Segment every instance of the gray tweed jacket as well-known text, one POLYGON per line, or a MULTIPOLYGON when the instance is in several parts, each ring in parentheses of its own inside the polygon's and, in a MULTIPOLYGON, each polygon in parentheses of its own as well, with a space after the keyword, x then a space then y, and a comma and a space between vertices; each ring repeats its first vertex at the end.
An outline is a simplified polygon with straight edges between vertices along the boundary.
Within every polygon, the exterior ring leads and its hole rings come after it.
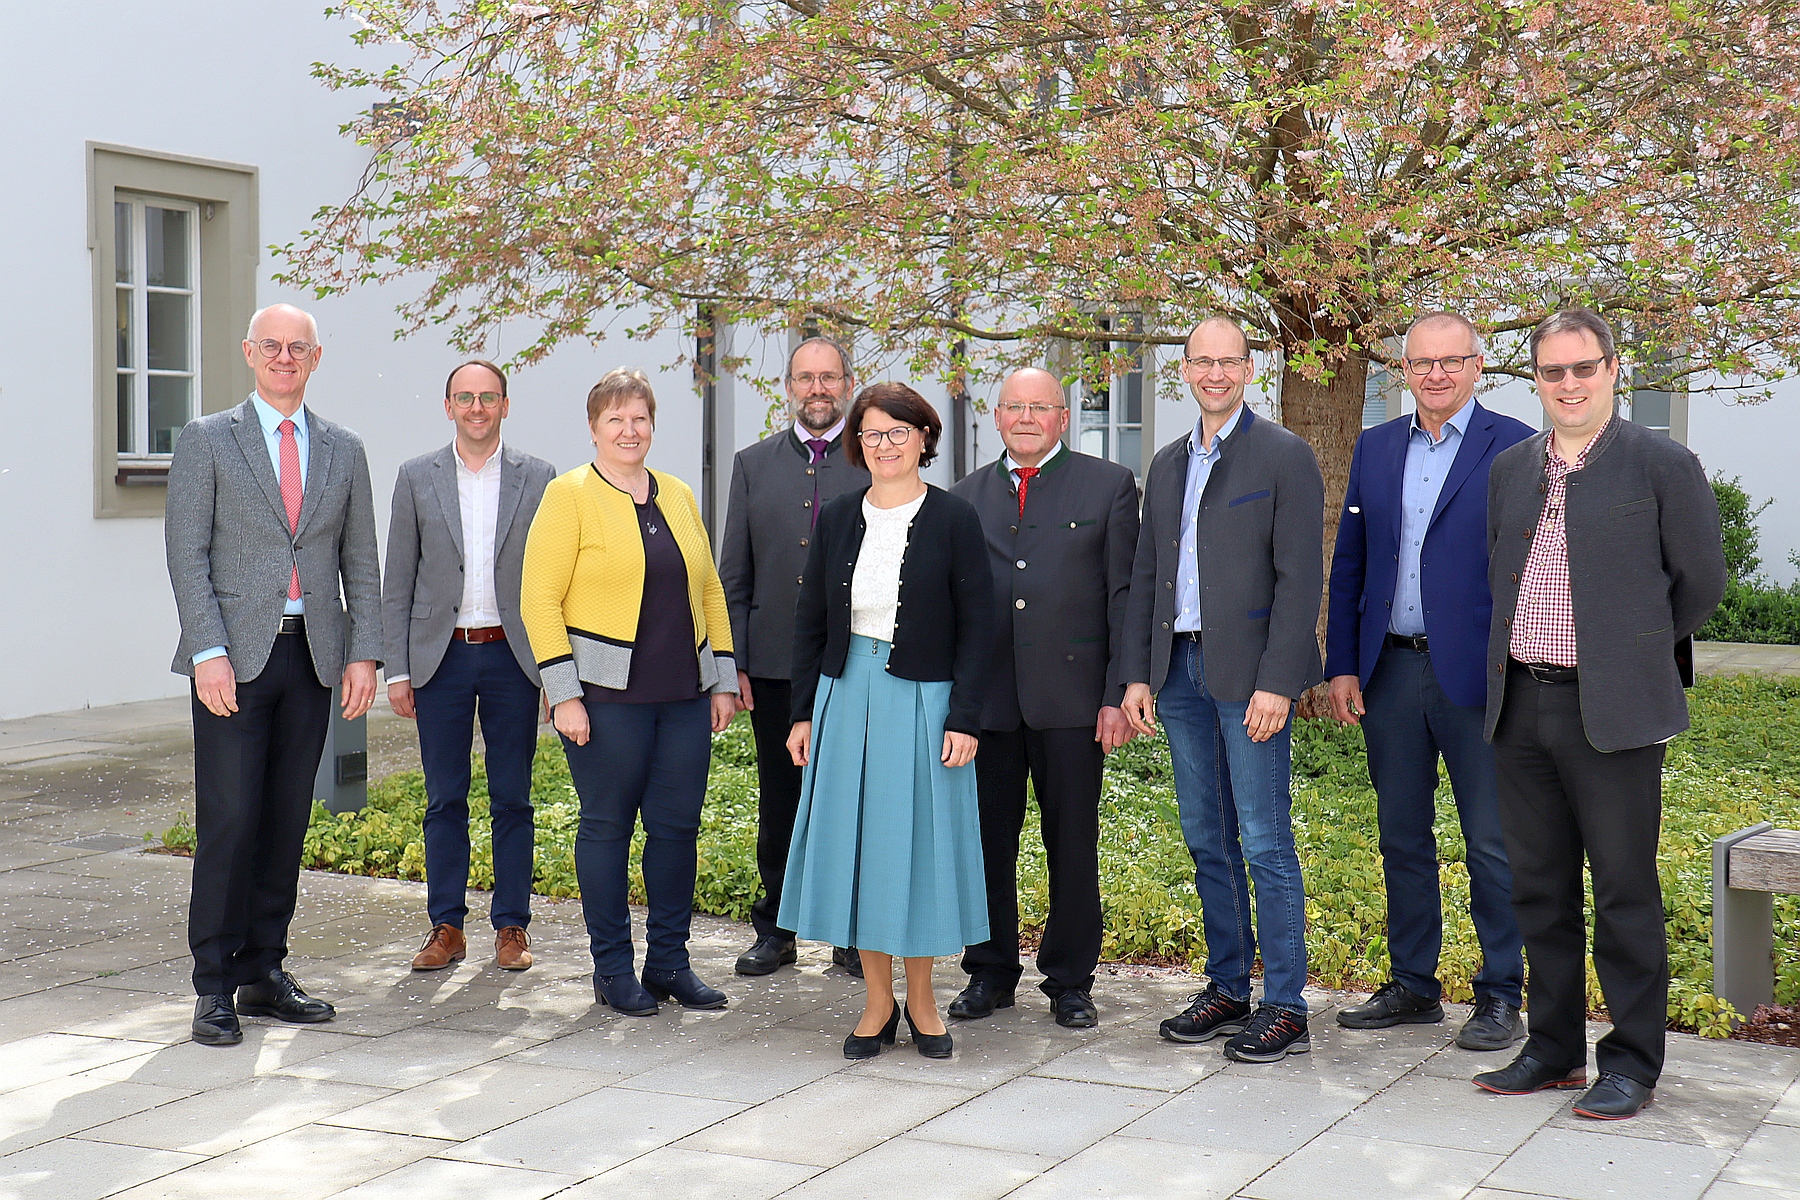
POLYGON ((249 399, 234 409, 204 416, 188 424, 178 440, 171 467, 165 521, 165 549, 181 630, 172 670, 191 677, 194 653, 225 645, 238 681, 254 680, 265 668, 280 625, 292 571, 297 563, 306 612, 306 635, 317 676, 327 687, 339 684, 346 662, 381 659, 380 573, 369 473, 363 443, 355 433, 308 410, 309 458, 297 532, 290 536, 279 485, 253 405, 249 399))

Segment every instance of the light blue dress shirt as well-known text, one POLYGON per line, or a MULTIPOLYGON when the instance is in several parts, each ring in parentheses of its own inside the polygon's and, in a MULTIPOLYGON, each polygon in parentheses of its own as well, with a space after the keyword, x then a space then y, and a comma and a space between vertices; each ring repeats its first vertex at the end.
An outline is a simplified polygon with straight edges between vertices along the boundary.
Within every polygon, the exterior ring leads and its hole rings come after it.
POLYGON ((1462 442, 1474 403, 1469 401, 1445 423, 1436 441, 1420 426, 1415 412, 1409 430, 1403 478, 1399 566, 1389 631, 1407 636, 1426 633, 1420 578, 1422 545, 1444 483, 1462 442))
MULTIPOLYGON (((250 399, 264 434, 264 439, 277 480, 280 481, 280 424, 288 419, 254 392, 250 399)), ((303 491, 309 462, 309 430, 305 408, 303 404, 292 417, 299 457, 301 482, 303 491)), ((219 646, 194 654, 192 661, 195 665, 227 654, 227 647, 219 646)), ((303 598, 285 600, 284 615, 299 615, 304 613, 304 602, 303 598)))
POLYGON ((1244 414, 1242 403, 1208 445, 1204 442, 1203 425, 1204 415, 1197 420, 1192 436, 1181 520, 1176 583, 1177 612, 1174 628, 1177 632, 1199 631, 1202 627, 1201 594, 1198 581, 1199 569, 1196 540, 1196 532, 1199 504, 1212 469, 1221 457, 1223 441, 1234 432, 1244 414))

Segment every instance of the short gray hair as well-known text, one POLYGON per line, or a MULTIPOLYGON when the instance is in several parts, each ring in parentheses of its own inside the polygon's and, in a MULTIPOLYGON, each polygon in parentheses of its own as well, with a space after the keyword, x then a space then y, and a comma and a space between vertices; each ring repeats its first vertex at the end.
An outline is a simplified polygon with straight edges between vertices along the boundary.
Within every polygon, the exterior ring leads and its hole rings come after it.
POLYGON ((1534 328, 1529 338, 1529 355, 1531 368, 1536 369, 1538 349, 1543 339, 1554 334, 1586 332, 1594 337, 1600 347, 1603 359, 1616 359, 1615 335, 1607 321, 1593 310, 1585 308, 1571 308, 1558 311, 1545 318, 1534 328))
POLYGON ((277 303, 260 308, 253 313, 246 327, 244 341, 254 341, 254 327, 262 317, 277 308, 288 308, 300 313, 309 324, 311 340, 316 344, 320 341, 317 321, 312 314, 293 305, 284 303, 277 303))
POLYGON ((1406 330, 1403 346, 1410 343, 1410 339, 1414 332, 1428 327, 1448 324, 1460 327, 1468 333, 1473 354, 1483 354, 1485 349, 1483 338, 1477 327, 1465 315, 1449 310, 1434 310, 1422 314, 1415 318, 1406 330))
POLYGON ((809 346, 822 345, 831 347, 838 355, 841 372, 848 378, 854 374, 848 349, 837 339, 821 335, 814 335, 803 339, 791 351, 788 359, 784 379, 792 380, 793 374, 793 363, 799 352, 809 346))

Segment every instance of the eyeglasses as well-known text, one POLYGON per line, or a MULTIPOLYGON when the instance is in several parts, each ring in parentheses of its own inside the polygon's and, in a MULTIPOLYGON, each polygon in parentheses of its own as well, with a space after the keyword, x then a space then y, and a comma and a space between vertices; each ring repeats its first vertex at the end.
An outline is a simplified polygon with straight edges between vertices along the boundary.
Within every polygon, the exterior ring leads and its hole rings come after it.
POLYGON ((1245 368, 1250 362, 1249 356, 1222 357, 1200 356, 1184 356, 1184 363, 1202 372, 1209 371, 1216 365, 1229 375, 1245 368))
POLYGON ((1017 402, 1008 402, 997 404, 997 411, 1016 418, 1029 412, 1032 416, 1041 420, 1066 407, 1066 405, 1028 404, 1017 402))
POLYGON ((1411 375, 1421 377, 1429 375, 1435 367, 1440 366, 1448 375, 1459 375, 1468 363, 1481 357, 1478 353, 1469 355, 1445 356, 1434 358, 1408 358, 1404 359, 1406 372, 1411 375))
POLYGON ((476 393, 465 391, 460 391, 452 394, 450 398, 456 407, 466 409, 479 403, 483 408, 497 408, 505 398, 501 393, 493 392, 476 393))
POLYGON ((293 360, 298 361, 309 356, 318 348, 316 344, 303 341, 297 341, 284 344, 276 339, 264 339, 253 343, 264 357, 271 360, 278 359, 285 348, 293 360))
POLYGON ((842 383, 845 377, 842 373, 830 372, 816 374, 808 372, 790 377, 792 383, 801 390, 811 389, 816 383, 832 390, 842 383))
POLYGON ((857 436, 862 445, 869 449, 877 449, 885 439, 891 446, 899 447, 907 444, 913 434, 918 431, 913 426, 901 425, 885 430, 860 430, 857 436))
POLYGON ((1565 374, 1571 372, 1577 379, 1585 379, 1593 377, 1602 365, 1610 361, 1610 356, 1597 359, 1583 360, 1567 364, 1537 364, 1534 369, 1537 376, 1547 382, 1557 382, 1563 380, 1565 374))

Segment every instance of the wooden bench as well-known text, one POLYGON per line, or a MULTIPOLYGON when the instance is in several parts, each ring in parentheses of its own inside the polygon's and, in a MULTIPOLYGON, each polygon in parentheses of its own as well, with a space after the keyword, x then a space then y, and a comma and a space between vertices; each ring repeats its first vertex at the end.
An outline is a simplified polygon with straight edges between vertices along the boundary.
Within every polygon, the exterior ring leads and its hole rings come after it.
POLYGON ((1800 894, 1800 831, 1775 829, 1769 822, 1763 822, 1716 839, 1713 845, 1713 897, 1712 930, 1714 969, 1713 990, 1747 1018, 1759 1004, 1773 1004, 1774 994, 1772 894, 1800 894))

